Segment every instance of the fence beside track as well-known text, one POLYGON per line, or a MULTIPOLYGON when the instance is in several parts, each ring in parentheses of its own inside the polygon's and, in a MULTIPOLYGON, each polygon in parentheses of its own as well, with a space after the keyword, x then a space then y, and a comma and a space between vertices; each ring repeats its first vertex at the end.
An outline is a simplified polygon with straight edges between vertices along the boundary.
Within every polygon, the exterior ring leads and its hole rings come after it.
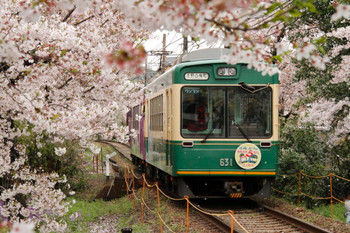
POLYGON ((125 182, 127 185, 127 194, 132 193, 134 208, 136 211, 136 201, 141 202, 141 224, 143 224, 144 209, 145 207, 151 212, 158 216, 160 228, 160 232, 163 232, 163 225, 172 233, 171 227, 167 225, 161 215, 160 206, 161 208, 160 199, 160 193, 166 198, 173 201, 186 201, 186 233, 189 232, 189 227, 190 223, 189 212, 191 206, 198 211, 203 214, 204 214, 216 217, 225 216, 230 216, 231 220, 231 233, 235 232, 234 231, 234 226, 235 222, 245 233, 249 233, 237 220, 234 216, 234 211, 230 210, 225 213, 217 214, 219 213, 212 213, 205 211, 198 207, 193 203, 189 200, 188 196, 181 198, 174 198, 169 196, 162 191, 159 187, 157 181, 153 184, 149 184, 146 179, 145 174, 143 174, 140 176, 135 175, 134 171, 128 167, 125 167, 125 182), (147 204, 144 199, 144 191, 146 187, 149 188, 156 188, 157 196, 158 210, 152 210, 147 204), (137 198, 134 185, 137 179, 142 181, 142 196, 137 198), (128 181, 132 178, 132 182, 128 181), (132 177, 129 177, 131 173, 132 177), (130 184, 133 184, 131 188, 130 184))
POLYGON ((334 200, 339 202, 345 204, 345 202, 334 196, 333 188, 335 187, 333 185, 334 177, 345 181, 350 182, 350 180, 332 173, 322 176, 313 176, 306 174, 301 171, 300 172, 293 174, 278 175, 284 178, 294 176, 298 176, 298 180, 297 191, 295 192, 285 192, 272 187, 272 190, 279 193, 289 195, 293 195, 298 197, 298 202, 297 200, 298 207, 300 204, 300 200, 301 196, 304 196, 312 199, 325 200, 330 200, 330 205, 331 215, 332 219, 334 219, 333 206, 333 202, 334 200), (301 186, 302 188, 302 180, 303 176, 308 177, 314 179, 320 179, 329 178, 329 183, 330 191, 329 189, 330 196, 326 197, 317 197, 309 195, 303 192, 301 186))
MULTIPOLYGON (((138 201, 141 206, 141 224, 145 223, 144 222, 144 212, 145 208, 159 218, 160 232, 163 233, 163 226, 167 228, 170 232, 174 232, 171 227, 167 225, 161 215, 160 209, 161 205, 160 200, 160 194, 166 198, 173 201, 186 201, 186 233, 189 232, 190 220, 189 211, 191 206, 202 214, 215 217, 225 216, 229 216, 231 219, 231 233, 235 233, 234 229, 235 223, 246 233, 250 233, 242 226, 234 216, 234 211, 229 210, 225 213, 211 213, 203 210, 190 201, 188 196, 181 198, 174 198, 169 196, 162 191, 159 187, 157 181, 153 184, 149 184, 146 179, 145 174, 138 176, 135 174, 133 169, 128 166, 124 166, 124 177, 126 185, 126 191, 127 195, 132 194, 134 208, 136 211, 137 205, 136 207, 138 201), (147 203, 146 203, 144 198, 145 188, 156 188, 157 193, 157 197, 158 209, 153 211, 147 203), (137 197, 135 190, 136 190, 135 186, 136 182, 142 183, 142 197, 137 197)), ((111 141, 97 141, 108 144, 114 147, 125 157, 130 160, 129 154, 125 152, 129 146, 111 141)))

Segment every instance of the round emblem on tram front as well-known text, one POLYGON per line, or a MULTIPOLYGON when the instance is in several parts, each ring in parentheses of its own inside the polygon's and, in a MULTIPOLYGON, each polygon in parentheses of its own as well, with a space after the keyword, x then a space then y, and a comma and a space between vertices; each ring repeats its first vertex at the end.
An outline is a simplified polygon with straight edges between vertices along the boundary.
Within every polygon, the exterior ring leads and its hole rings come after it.
POLYGON ((237 164, 242 168, 248 170, 257 167, 261 160, 261 153, 259 148, 255 145, 251 143, 247 143, 240 145, 237 149, 235 153, 235 159, 237 164))

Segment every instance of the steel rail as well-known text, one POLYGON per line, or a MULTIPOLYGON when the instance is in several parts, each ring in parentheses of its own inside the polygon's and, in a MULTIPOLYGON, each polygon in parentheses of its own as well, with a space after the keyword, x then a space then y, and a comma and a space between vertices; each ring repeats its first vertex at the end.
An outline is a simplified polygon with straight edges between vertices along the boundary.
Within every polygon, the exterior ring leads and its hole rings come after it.
POLYGON ((286 222, 303 230, 310 233, 331 233, 331 232, 324 229, 318 227, 303 220, 302 220, 290 215, 271 208, 266 206, 263 206, 264 210, 265 213, 278 219, 282 221, 286 222))
MULTIPOLYGON (((194 212, 200 216, 200 217, 205 219, 214 225, 220 230, 226 233, 230 233, 231 231, 231 226, 226 223, 219 218, 215 216, 205 214, 199 211, 194 212)), ((234 231, 234 233, 238 233, 240 232, 234 231)))

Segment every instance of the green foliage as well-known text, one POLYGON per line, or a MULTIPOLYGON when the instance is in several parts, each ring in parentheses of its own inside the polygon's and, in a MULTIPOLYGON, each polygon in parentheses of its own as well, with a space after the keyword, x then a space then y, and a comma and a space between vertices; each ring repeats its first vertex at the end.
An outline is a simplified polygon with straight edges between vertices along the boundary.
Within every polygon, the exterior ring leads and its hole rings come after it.
MULTIPOLYGON (((120 231, 123 227, 132 227, 134 232, 154 232, 145 225, 141 225, 139 221, 134 220, 140 218, 140 212, 138 211, 135 212, 133 208, 133 203, 128 197, 124 197, 112 201, 106 202, 102 200, 86 200, 78 198, 64 218, 68 225, 67 232, 71 232, 82 233, 89 232, 88 226, 92 223, 100 221, 100 219, 109 216, 114 216, 113 218, 120 231)), ((69 197, 68 201, 73 201, 73 199, 69 197)))
MULTIPOLYGON (((339 176, 349 179, 350 175, 350 153, 349 155, 350 147, 350 141, 345 141, 336 147, 332 148, 332 162, 334 173, 339 176)), ((340 199, 345 196, 350 195, 350 182, 343 179, 337 178, 335 177, 333 181, 333 186, 335 195, 340 199)))
POLYGON ((313 3, 313 0, 294 0, 292 4, 276 2, 274 2, 266 9, 265 10, 265 15, 274 15, 270 22, 276 22, 280 21, 285 22, 291 22, 294 18, 299 17, 301 16, 304 11, 316 13, 317 11, 313 3))
MULTIPOLYGON (((100 217, 111 215, 117 215, 127 213, 132 211, 132 202, 127 198, 123 198, 117 201, 106 202, 102 200, 95 200, 91 201, 80 199, 76 199, 74 204, 72 206, 67 214, 66 213, 65 220, 68 225, 67 232, 88 232, 88 224, 95 221, 98 221, 100 217)), ((73 199, 69 197, 68 201, 73 201, 73 199)))
MULTIPOLYGON (((344 216, 345 211, 346 211, 345 207, 343 203, 333 204, 333 215, 334 219, 345 223, 346 222, 346 218, 344 216)), ((332 214, 331 209, 329 205, 321 205, 323 206, 319 206, 312 209, 313 212, 319 213, 324 216, 328 217, 332 217, 332 214)))
POLYGON ((345 47, 341 48, 336 54, 332 52, 334 48, 348 44, 350 42, 345 38, 338 38, 330 35, 329 32, 335 31, 339 28, 345 27, 350 25, 350 20, 344 20, 332 21, 331 17, 335 12, 334 4, 330 1, 317 0, 319 1, 314 1, 314 5, 317 11, 316 12, 306 11, 299 17, 297 17, 293 23, 287 25, 290 31, 289 38, 297 42, 299 38, 310 38, 309 40, 317 46, 320 53, 327 55, 330 59, 330 63, 328 63, 325 70, 318 70, 312 66, 310 62, 306 60, 299 61, 295 60, 293 61, 298 68, 296 75, 296 80, 305 80, 308 93, 311 97, 311 101, 322 97, 327 99, 334 98, 337 100, 343 99, 347 97, 350 88, 349 83, 331 83, 330 81, 334 78, 334 74, 340 69, 339 65, 342 61, 344 56, 350 56, 350 49, 345 47), (304 27, 308 26, 311 30, 297 30, 300 28, 304 27))
MULTIPOLYGON (((313 176, 324 176, 332 173, 345 178, 350 178, 350 161, 349 154, 350 142, 344 141, 340 146, 329 148, 325 142, 325 135, 315 129, 312 124, 299 123, 298 118, 292 118, 282 123, 280 150, 279 169, 279 174, 296 174, 300 172, 313 176)), ((330 177, 317 179, 305 176, 301 176, 301 192, 314 197, 319 197, 323 198, 330 197, 330 177)), ((284 192, 291 193, 298 193, 299 177, 297 174, 292 176, 281 176, 277 178, 274 184, 275 188, 284 192)), ((350 186, 350 182, 346 180, 332 176, 332 193, 336 198, 341 199, 349 194, 350 186)), ((307 208, 313 208, 316 206, 329 204, 329 200, 319 200, 301 195, 301 200, 307 208)), ((284 195, 276 194, 294 203, 297 202, 298 195, 284 195)))
MULTIPOLYGON (((86 184, 84 182, 83 177, 83 173, 80 166, 81 162, 79 147, 78 145, 74 144, 74 142, 54 143, 53 142, 52 138, 45 134, 39 135, 32 133, 29 126, 29 132, 30 132, 28 136, 23 136, 18 139, 18 143, 26 146, 26 153, 28 157, 26 164, 30 169, 45 173, 50 173, 54 172, 62 176, 66 176, 68 184, 70 184, 70 189, 63 183, 58 184, 58 188, 60 188, 66 193, 70 190, 77 190, 85 188, 86 184), (66 153, 60 157, 55 154, 55 148, 62 147, 66 148, 66 153)), ((24 128, 25 124, 21 123, 16 123, 19 128, 24 128)))
MULTIPOLYGON (((329 162, 328 155, 329 151, 327 146, 324 142, 324 135, 320 134, 320 132, 315 129, 312 124, 308 123, 299 123, 297 118, 288 119, 282 126, 281 133, 281 162, 285 159, 284 157, 292 157, 296 156, 299 158, 295 163, 304 162, 300 164, 295 164, 294 168, 299 170, 309 171, 316 175, 320 170, 325 168, 329 162)), ((289 165, 285 167, 280 167, 281 171, 286 171, 290 169, 289 165)), ((293 164, 288 164, 292 161, 286 161, 287 164, 291 165, 293 164)))
MULTIPOLYGON (((129 198, 125 197, 120 199, 108 202, 104 201, 101 199, 90 200, 78 199, 75 200, 75 204, 73 204, 69 211, 66 215, 69 216, 76 212, 79 212, 81 217, 87 222, 94 221, 99 217, 114 214, 121 214, 129 211, 133 208, 133 204, 129 198)), ((69 197, 68 201, 72 201, 74 199, 69 197)))
MULTIPOLYGON (((287 174, 296 174, 302 171, 303 173, 315 176, 321 176, 329 174, 331 164, 328 147, 324 142, 324 135, 320 134, 313 126, 312 124, 303 124, 298 122, 298 118, 291 118, 282 124, 279 163, 279 173, 284 175, 287 174)), ((309 195, 319 197, 325 197, 329 196, 329 189, 328 191, 329 180, 325 179, 309 179, 306 177, 302 177, 301 190, 309 195)), ((275 188, 284 192, 293 193, 297 193, 298 189, 299 175, 294 175, 292 176, 283 176, 277 178, 274 184, 275 188)), ((303 198, 308 208, 313 206, 319 202, 309 198, 303 198)), ((297 202, 297 195, 283 195, 283 197, 294 202, 297 202)))

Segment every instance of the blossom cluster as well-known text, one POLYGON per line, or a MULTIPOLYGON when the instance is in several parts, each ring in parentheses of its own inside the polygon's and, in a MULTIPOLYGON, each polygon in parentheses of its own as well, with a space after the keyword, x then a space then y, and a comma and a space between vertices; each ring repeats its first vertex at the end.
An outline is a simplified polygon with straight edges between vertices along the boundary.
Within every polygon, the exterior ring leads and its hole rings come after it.
POLYGON ((316 125, 317 129, 327 132, 328 131, 333 131, 334 136, 327 139, 331 145, 336 145, 341 142, 340 139, 344 139, 344 136, 348 135, 350 131, 350 103, 349 96, 343 100, 337 101, 334 99, 329 100, 325 99, 321 99, 318 101, 312 104, 306 113, 306 115, 303 120, 307 122, 307 121, 312 122, 316 125), (337 120, 334 119, 334 116, 340 113, 343 110, 344 117, 337 120))
MULTIPOLYGON (((221 40, 225 47, 231 48, 231 54, 224 57, 228 63, 234 64, 241 61, 242 58, 254 68, 267 74, 272 75, 279 72, 278 69, 271 67, 271 63, 276 61, 266 48, 270 47, 279 47, 276 56, 285 57, 292 48, 286 43, 281 43, 277 41, 283 30, 283 24, 277 21, 273 20, 274 14, 279 10, 284 12, 285 17, 293 17, 288 12, 288 4, 284 1, 276 1, 280 7, 274 10, 272 1, 223 1, 219 0, 213 1, 196 0, 174 1, 168 1, 164 0, 156 1, 148 0, 138 1, 122 0, 117 3, 118 8, 127 9, 130 22, 135 25, 149 28, 151 30, 155 30, 160 28, 168 30, 177 30, 185 35, 195 38, 199 37, 209 43, 214 43, 221 40)), ((298 59, 311 57, 313 66, 324 70, 326 64, 329 60, 321 55, 313 45, 300 43, 297 47, 297 51, 298 59)))
POLYGON ((339 3, 336 7, 336 13, 332 15, 332 20, 338 20, 342 18, 346 19, 350 19, 350 5, 340 4, 339 3))
POLYGON ((108 54, 107 57, 107 63, 111 64, 112 66, 115 62, 118 66, 118 68, 129 73, 139 74, 143 73, 143 69, 141 66, 145 61, 147 54, 143 46, 141 45, 134 47, 132 42, 128 41, 122 43, 120 50, 114 53, 108 54))
POLYGON ((25 181, 14 185, 12 187, 2 191, 0 197, 1 202, 0 209, 0 216, 3 220, 13 222, 12 229, 17 228, 25 228, 31 226, 32 230, 35 224, 41 232, 48 232, 54 230, 65 229, 66 224, 57 220, 61 217, 68 211, 68 203, 64 203, 65 196, 62 191, 55 189, 56 182, 64 182, 57 174, 43 174, 31 171, 26 168, 22 168, 13 178, 15 179, 25 181))

